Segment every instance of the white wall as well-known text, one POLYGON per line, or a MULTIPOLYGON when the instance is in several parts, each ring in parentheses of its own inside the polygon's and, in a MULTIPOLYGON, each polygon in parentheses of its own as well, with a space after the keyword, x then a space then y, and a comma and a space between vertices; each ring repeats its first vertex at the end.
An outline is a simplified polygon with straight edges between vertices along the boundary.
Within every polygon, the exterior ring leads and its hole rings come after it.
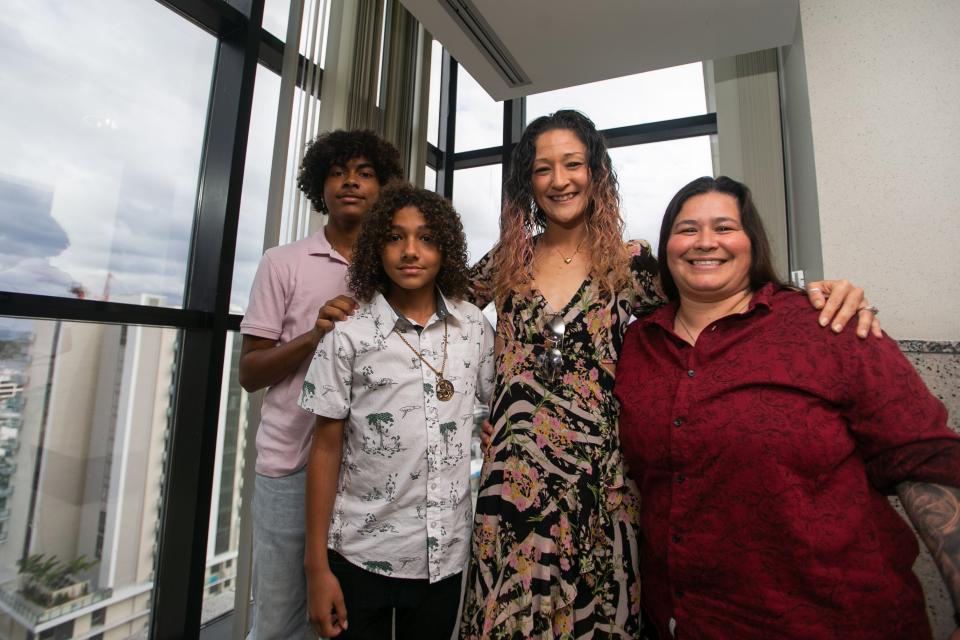
MULTIPOLYGON (((871 300, 881 306, 884 327, 897 339, 960 341, 960 193, 957 176, 960 161, 960 3, 955 0, 800 0, 801 49, 807 85, 817 192, 823 272, 826 277, 845 277, 866 288, 871 300)), ((787 48, 785 68, 796 65, 787 48)), ((787 108, 796 106, 788 94, 787 108)))

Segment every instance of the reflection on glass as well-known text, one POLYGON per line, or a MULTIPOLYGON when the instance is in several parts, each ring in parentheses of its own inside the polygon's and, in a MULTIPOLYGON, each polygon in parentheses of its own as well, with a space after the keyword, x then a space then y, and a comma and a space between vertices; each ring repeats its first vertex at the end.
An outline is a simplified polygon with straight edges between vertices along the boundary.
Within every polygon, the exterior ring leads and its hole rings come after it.
POLYGON ((280 84, 279 76, 263 67, 258 65, 253 102, 243 182, 233 278, 231 290, 231 313, 241 314, 245 312, 251 286, 262 253, 268 191, 274 141, 280 84))
POLYGON ((455 171, 453 183, 454 189, 452 201, 455 208, 461 217, 467 240, 469 259, 471 264, 483 257, 495 244, 499 236, 499 220, 501 205, 502 177, 502 165, 498 164, 455 171))
POLYGON ((436 192, 437 172, 433 169, 429 167, 425 167, 425 175, 424 188, 432 191, 436 192))
POLYGON ((461 65, 457 73, 457 102, 455 152, 498 146, 502 145, 503 135, 502 129, 503 115, 503 105, 493 100, 461 65))
POLYGON ((238 382, 238 365, 242 338, 241 334, 230 332, 226 344, 218 422, 216 455, 211 502, 203 602, 201 622, 205 623, 233 609, 234 605, 240 526, 240 510, 241 496, 248 396, 238 382))
POLYGON ((604 129, 702 114, 706 113, 706 103, 702 63, 694 63, 528 96, 526 104, 527 122, 560 109, 575 109, 583 112, 592 119, 599 129, 604 129))
POLYGON ((134 302, 144 293, 160 295, 165 306, 181 306, 187 254, 196 203, 197 180, 216 39, 159 3, 109 0, 93 3, 38 0, 7 4, 0 16, 4 59, 0 73, 4 94, 0 111, 0 290, 134 302))
POLYGON ((427 141, 435 146, 438 146, 439 115, 440 109, 440 91, 443 49, 441 44, 437 40, 432 41, 429 97, 428 110, 427 141))
MULTIPOLYGON (((144 637, 150 621, 150 604, 173 388, 180 340, 179 330, 167 328, 4 319, 0 319, 0 638, 144 637)), ((143 295, 140 304, 156 304, 159 300, 143 295)))
POLYGON ((626 225, 626 239, 644 239, 650 242, 656 253, 660 224, 667 205, 678 189, 695 178, 706 175, 713 175, 710 136, 698 137, 611 149, 610 154, 619 183, 622 202, 622 212, 626 225))

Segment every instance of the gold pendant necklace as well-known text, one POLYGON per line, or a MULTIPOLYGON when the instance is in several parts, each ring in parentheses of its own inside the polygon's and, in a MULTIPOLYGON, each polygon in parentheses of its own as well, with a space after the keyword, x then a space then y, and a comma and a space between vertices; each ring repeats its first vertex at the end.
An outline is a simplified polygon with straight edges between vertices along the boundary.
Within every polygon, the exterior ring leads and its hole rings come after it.
POLYGON ((395 326, 393 330, 408 348, 416 354, 423 364, 425 364, 437 377, 436 390, 435 390, 437 398, 442 401, 449 401, 454 395, 454 388, 453 383, 443 377, 443 373, 447 358, 448 331, 446 318, 444 318, 443 358, 440 370, 435 369, 423 356, 421 352, 417 351, 403 336, 395 326))
POLYGON ((580 240, 573 254, 569 257, 565 257, 560 251, 558 247, 552 247, 562 259, 565 264, 570 264, 579 252, 585 237, 580 240))

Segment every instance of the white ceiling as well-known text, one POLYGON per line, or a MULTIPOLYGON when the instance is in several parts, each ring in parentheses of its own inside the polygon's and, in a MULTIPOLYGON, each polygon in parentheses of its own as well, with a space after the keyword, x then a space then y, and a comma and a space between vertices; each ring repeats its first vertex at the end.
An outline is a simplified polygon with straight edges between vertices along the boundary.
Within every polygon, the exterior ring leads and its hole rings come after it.
POLYGON ((439 40, 495 100, 500 100, 688 63, 719 58, 789 44, 793 40, 798 12, 798 0, 470 0, 531 82, 524 86, 511 87, 446 10, 447 0, 401 0, 408 10, 439 40))

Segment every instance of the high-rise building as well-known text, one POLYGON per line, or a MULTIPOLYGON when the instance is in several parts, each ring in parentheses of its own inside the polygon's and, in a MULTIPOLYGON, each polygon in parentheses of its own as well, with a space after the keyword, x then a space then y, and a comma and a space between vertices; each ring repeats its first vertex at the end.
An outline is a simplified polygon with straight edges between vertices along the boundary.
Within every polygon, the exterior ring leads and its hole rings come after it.
MULTIPOLYGON (((126 638, 141 633, 148 626, 172 392, 175 383, 179 331, 163 328, 85 323, 35 322, 22 370, 8 369, 0 374, 0 587, 0 637, 13 639, 39 637, 83 637, 126 638), (61 581, 76 585, 71 593, 53 595, 64 601, 45 603, 27 587, 30 577, 17 571, 21 560, 39 554, 64 566, 79 560, 80 572, 61 581), (10 521, 27 524, 11 530, 4 525, 10 521)), ((233 375, 224 387, 210 523, 207 590, 214 594, 233 587, 238 532, 245 395, 233 375)), ((234 369, 239 355, 239 336, 228 346, 226 369, 234 369)), ((140 304, 160 304, 145 295, 140 304)))

